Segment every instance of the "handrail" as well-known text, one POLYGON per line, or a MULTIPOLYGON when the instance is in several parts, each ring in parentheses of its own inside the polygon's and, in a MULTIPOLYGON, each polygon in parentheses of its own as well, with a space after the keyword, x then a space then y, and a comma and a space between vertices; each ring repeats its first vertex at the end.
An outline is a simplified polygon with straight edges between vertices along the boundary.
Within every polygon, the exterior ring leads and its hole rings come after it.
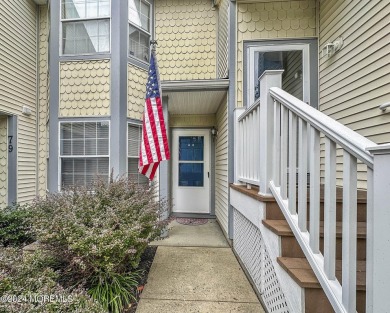
POLYGON ((338 144, 344 149, 366 164, 369 168, 373 169, 373 156, 366 149, 370 147, 376 146, 376 143, 357 133, 328 116, 317 110, 309 106, 305 103, 277 87, 270 88, 270 96, 278 101, 304 120, 338 144))
POLYGON ((240 122, 254 110, 260 105, 260 98, 257 100, 242 113, 238 118, 238 122, 240 122))

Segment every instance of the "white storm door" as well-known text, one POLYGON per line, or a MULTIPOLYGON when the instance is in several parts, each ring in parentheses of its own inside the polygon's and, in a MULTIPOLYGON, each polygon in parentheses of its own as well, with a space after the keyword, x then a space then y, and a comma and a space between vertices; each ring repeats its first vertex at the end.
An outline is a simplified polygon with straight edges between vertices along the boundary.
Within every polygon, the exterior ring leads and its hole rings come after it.
POLYGON ((173 212, 182 213, 210 213, 210 135, 209 130, 190 129, 188 130, 174 130, 172 132, 172 145, 173 149, 172 160, 172 178, 173 212))

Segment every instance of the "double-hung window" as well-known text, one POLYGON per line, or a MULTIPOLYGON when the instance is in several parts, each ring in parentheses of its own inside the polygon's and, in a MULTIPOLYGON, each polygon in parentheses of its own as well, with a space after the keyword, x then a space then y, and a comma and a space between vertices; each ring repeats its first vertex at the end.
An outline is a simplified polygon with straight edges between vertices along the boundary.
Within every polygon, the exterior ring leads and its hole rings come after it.
POLYGON ((142 0, 129 0, 129 55, 146 62, 150 61, 149 60, 149 51, 151 35, 151 5, 149 2, 142 0))
POLYGON ((62 42, 61 47, 63 55, 92 54, 97 53, 106 53, 110 51, 110 0, 61 0, 61 15, 62 37, 62 42))
POLYGON ((109 174, 109 121, 101 121, 97 122, 60 122, 60 154, 61 176, 61 187, 80 186, 89 186, 98 178, 108 182, 109 174))
POLYGON ((141 125, 133 124, 128 124, 128 176, 130 180, 138 184, 147 185, 149 182, 148 178, 138 172, 139 157, 140 145, 141 141, 142 129, 141 125))

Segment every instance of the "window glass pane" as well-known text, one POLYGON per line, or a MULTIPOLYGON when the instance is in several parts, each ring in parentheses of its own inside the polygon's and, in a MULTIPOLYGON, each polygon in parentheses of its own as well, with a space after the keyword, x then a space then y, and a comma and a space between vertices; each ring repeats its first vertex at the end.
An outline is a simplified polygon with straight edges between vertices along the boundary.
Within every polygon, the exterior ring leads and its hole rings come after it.
POLYGON ((91 20, 93 21, 69 22, 63 23, 63 45, 62 49, 64 54, 81 54, 86 53, 109 52, 110 28, 109 20, 97 20, 99 21, 91 20))
POLYGON ((79 19, 92 18, 105 17, 109 17, 110 13, 110 0, 62 0, 62 13, 61 15, 62 19, 74 19, 81 18, 79 19))
POLYGON ((138 0, 129 0, 129 19, 130 23, 134 24, 140 27, 142 26, 140 16, 140 1, 138 0))
POLYGON ((138 157, 139 155, 140 143, 142 130, 141 126, 135 125, 130 125, 129 123, 128 128, 128 156, 134 157, 138 157))
POLYGON ((94 155, 98 154, 97 151, 97 144, 96 139, 86 139, 85 142, 85 155, 94 155))
POLYGON ((149 181, 147 177, 143 175, 138 172, 138 167, 139 159, 137 158, 128 158, 128 174, 129 180, 142 185, 148 185, 149 183, 149 181))
POLYGON ((109 153, 109 139, 97 139, 97 155, 108 155, 109 153))
POLYGON ((204 136, 180 136, 179 139, 179 160, 182 161, 203 161, 204 136))
POLYGON ((85 0, 62 0, 62 17, 63 19, 84 18, 86 17, 85 6, 85 0))
POLYGON ((74 158, 70 159, 61 159, 61 169, 62 187, 69 187, 74 185, 79 186, 90 186, 98 178, 108 182, 109 162, 109 158, 74 158))
POLYGON ((203 163, 179 163, 179 186, 203 187, 203 176, 204 178, 203 171, 203 163))

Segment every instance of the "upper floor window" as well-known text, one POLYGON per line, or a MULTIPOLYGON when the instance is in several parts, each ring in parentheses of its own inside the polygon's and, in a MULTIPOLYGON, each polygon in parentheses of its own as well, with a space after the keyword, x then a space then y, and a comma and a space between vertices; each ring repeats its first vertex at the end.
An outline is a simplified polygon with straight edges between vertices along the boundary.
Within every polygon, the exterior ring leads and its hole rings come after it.
POLYGON ((102 53, 110 51, 110 0, 61 0, 62 48, 62 54, 67 55, 102 53))
POLYGON ((149 52, 151 33, 150 31, 151 27, 151 5, 149 2, 142 0, 129 0, 129 55, 137 58, 148 63, 149 59, 149 52))

